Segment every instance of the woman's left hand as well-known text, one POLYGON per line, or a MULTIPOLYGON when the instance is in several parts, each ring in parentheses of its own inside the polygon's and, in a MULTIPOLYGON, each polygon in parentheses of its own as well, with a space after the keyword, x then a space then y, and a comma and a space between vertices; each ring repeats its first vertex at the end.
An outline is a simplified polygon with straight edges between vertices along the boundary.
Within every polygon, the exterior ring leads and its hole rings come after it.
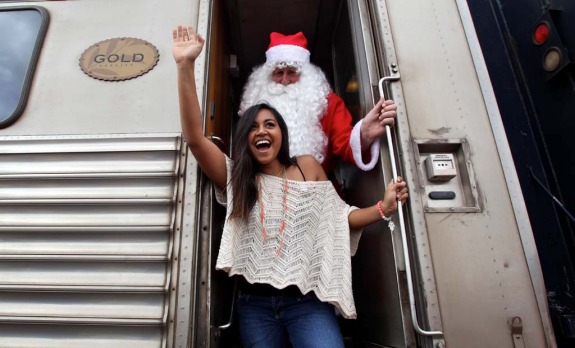
POLYGON ((383 207, 383 212, 386 217, 389 217, 397 211, 398 207, 397 202, 400 201, 402 205, 408 198, 408 190, 405 182, 402 177, 398 177, 396 182, 390 182, 386 189, 384 198, 382 203, 383 207))

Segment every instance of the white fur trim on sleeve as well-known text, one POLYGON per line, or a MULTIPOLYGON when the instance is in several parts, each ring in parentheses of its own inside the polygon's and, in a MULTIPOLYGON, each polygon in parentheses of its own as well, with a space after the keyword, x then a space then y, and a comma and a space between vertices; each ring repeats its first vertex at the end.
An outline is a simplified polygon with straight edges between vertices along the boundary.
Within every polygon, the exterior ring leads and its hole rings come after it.
POLYGON ((350 138, 350 144, 352 151, 353 157, 357 167, 365 171, 368 171, 374 168, 377 162, 379 157, 380 147, 380 143, 379 138, 374 141, 371 145, 370 151, 371 155, 371 159, 369 163, 364 163, 362 156, 361 143, 361 135, 360 130, 363 120, 360 120, 354 127, 351 133, 350 138))

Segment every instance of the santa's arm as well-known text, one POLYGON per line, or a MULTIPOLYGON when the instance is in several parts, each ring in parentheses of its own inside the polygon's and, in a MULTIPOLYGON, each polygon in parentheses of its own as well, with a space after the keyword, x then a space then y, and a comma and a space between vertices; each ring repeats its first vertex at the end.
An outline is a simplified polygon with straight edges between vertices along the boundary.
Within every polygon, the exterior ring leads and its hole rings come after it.
POLYGON ((380 142, 378 137, 369 145, 369 151, 363 151, 362 147, 362 143, 361 132, 361 128, 364 120, 362 119, 355 125, 351 133, 350 138, 350 145, 352 149, 353 158, 357 167, 365 171, 370 170, 374 168, 377 162, 379 156, 380 146, 380 142))
POLYGON ((391 100, 386 100, 382 97, 367 114, 358 125, 361 142, 361 149, 364 151, 371 146, 374 142, 379 141, 380 137, 385 134, 386 126, 393 127, 395 120, 397 105, 391 100))
POLYGON ((362 148, 362 133, 361 135, 363 120, 359 121, 356 126, 352 128, 352 117, 341 98, 333 93, 328 96, 328 111, 321 123, 329 121, 329 128, 326 133, 328 134, 333 154, 341 157, 344 161, 355 164, 359 168, 365 171, 373 169, 379 157, 379 151, 380 147, 378 138, 373 139, 366 148, 362 148))

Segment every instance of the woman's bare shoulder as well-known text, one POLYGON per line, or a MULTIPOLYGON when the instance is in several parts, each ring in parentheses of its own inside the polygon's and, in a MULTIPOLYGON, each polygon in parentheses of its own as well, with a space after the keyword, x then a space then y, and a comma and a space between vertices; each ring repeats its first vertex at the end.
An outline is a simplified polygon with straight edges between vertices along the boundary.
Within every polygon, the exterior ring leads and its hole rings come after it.
POLYGON ((328 179, 321 165, 314 156, 310 155, 303 155, 296 158, 297 162, 301 169, 304 173, 307 180, 312 181, 324 181, 328 179))
POLYGON ((316 158, 314 156, 310 155, 300 155, 302 156, 297 156, 297 161, 300 166, 309 165, 320 165, 316 158))

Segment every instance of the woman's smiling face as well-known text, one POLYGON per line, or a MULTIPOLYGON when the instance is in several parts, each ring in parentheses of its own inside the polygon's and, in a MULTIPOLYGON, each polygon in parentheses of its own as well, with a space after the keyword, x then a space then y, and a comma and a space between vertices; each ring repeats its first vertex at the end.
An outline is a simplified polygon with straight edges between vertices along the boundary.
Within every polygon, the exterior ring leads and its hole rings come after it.
POLYGON ((248 145, 250 153, 255 160, 261 165, 266 165, 271 163, 276 160, 282 144, 282 132, 275 117, 271 111, 266 109, 262 109, 258 113, 254 120, 248 136, 248 145))

